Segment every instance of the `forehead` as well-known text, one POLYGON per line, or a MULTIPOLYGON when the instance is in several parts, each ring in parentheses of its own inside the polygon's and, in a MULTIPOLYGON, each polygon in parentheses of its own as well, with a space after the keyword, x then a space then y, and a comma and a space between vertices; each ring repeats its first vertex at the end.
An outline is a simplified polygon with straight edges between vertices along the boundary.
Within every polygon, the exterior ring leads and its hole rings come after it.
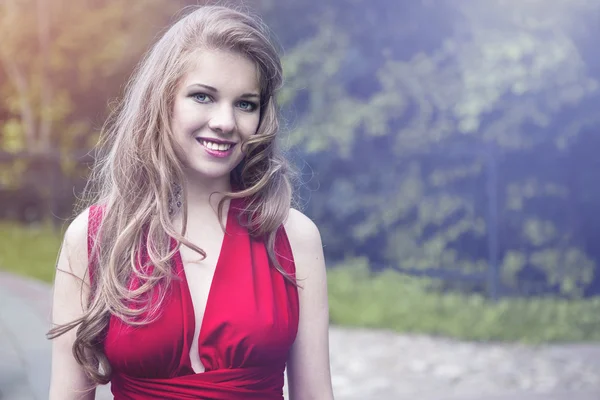
POLYGON ((181 82, 184 87, 195 84, 202 84, 214 87, 220 92, 224 92, 230 94, 256 92, 260 92, 260 78, 259 71, 255 63, 248 58, 236 52, 220 50, 202 50, 192 54, 188 62, 188 67, 183 77, 181 82))

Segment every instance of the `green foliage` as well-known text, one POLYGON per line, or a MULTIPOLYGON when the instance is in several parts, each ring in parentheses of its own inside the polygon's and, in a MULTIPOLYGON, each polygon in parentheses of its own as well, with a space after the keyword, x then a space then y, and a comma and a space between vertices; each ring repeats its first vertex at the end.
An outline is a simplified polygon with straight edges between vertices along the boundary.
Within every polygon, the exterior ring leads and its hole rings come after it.
MULTIPOLYGON (((595 197, 575 193, 572 176, 564 175, 563 158, 585 128, 600 124, 596 103, 600 95, 599 85, 575 39, 579 20, 600 11, 597 0, 525 0, 513 3, 501 0, 452 2, 367 0, 317 2, 306 0, 261 0, 254 3, 285 47, 284 65, 286 85, 278 96, 293 124, 287 145, 296 147, 316 173, 308 211, 320 226, 329 258, 366 255, 371 263, 421 269, 446 268, 467 272, 484 272, 489 266, 488 236, 498 234, 503 284, 517 290, 526 271, 543 274, 546 284, 574 297, 592 280, 595 265, 585 248, 576 211, 580 203, 595 197), (489 226, 490 172, 494 167, 499 177, 493 186, 498 204, 498 226, 489 226)), ((198 2, 166 0, 77 2, 66 8, 57 0, 42 2, 10 0, 0 3, 0 150, 14 152, 37 146, 44 122, 50 122, 50 146, 63 155, 92 148, 107 111, 107 102, 118 96, 134 64, 180 5, 198 2), (49 23, 45 46, 41 21, 49 23), (47 5, 48 14, 34 12, 43 4, 47 5), (30 105, 31 116, 24 112, 23 104, 30 105), (43 101, 49 92, 52 101, 43 101)), ((25 159, 0 167, 0 187, 19 185, 34 168, 25 159)), ((82 175, 82 169, 71 156, 60 158, 60 173, 69 176, 82 175)), ((51 181, 47 163, 38 163, 33 172, 43 184, 51 181)), ((597 187, 586 171, 589 182, 586 187, 597 187)))
POLYGON ((465 272, 484 271, 488 268, 488 235, 499 235, 499 259, 505 258, 504 285, 514 288, 525 269, 541 271, 548 287, 558 287, 562 294, 576 296, 592 281, 595 265, 585 251, 575 223, 558 209, 575 213, 575 196, 560 169, 561 153, 566 152, 585 126, 600 124, 600 116, 593 105, 599 95, 599 82, 591 75, 580 48, 576 45, 573 25, 593 10, 600 11, 597 2, 581 0, 573 3, 557 0, 545 3, 529 0, 515 4, 499 0, 486 2, 464 1, 450 9, 429 7, 425 1, 397 2, 371 1, 368 7, 360 0, 351 7, 341 1, 311 6, 306 2, 265 2, 267 8, 284 21, 301 10, 310 17, 302 21, 306 35, 293 42, 282 27, 276 32, 295 46, 287 52, 284 62, 288 85, 281 97, 295 123, 288 143, 301 149, 312 169, 318 172, 318 191, 310 192, 309 212, 322 227, 329 256, 338 260, 348 255, 367 255, 372 262, 411 268, 454 268, 465 272), (398 33, 399 26, 414 26, 418 18, 447 21, 437 26, 398 33), (498 203, 498 226, 488 226, 491 183, 498 203), (369 30, 382 39, 380 43, 359 35, 369 30), (492 168, 502 177, 499 181, 489 182, 492 168), (532 159, 546 160, 550 167, 532 165, 532 159), (360 23, 356 24, 358 10, 368 9, 360 23), (398 37, 397 42, 382 37, 398 37))
MULTIPOLYGON (((64 175, 73 175, 75 171, 73 153, 90 150, 90 141, 95 141, 98 129, 108 114, 108 102, 119 95, 124 82, 159 28, 166 25, 167 21, 183 2, 152 0, 141 2, 133 2, 120 0, 107 2, 76 2, 66 7, 59 0, 49 0, 42 2, 9 0, 0 4, 0 34, 3 38, 0 55, 0 77, 0 102, 0 151, 26 151, 61 154, 61 170, 64 175)), ((12 169, 13 165, 2 165, 6 169, 12 169)), ((21 171, 14 169, 14 175, 21 171)))
POLYGON ((0 269, 50 283, 53 279, 58 252, 61 244, 62 232, 57 233, 50 224, 33 227, 25 227, 16 223, 8 222, 0 222, 0 269))
POLYGON ((389 270, 379 274, 370 273, 366 259, 353 259, 331 269, 328 274, 330 309, 330 317, 333 324, 397 330, 395 331, 437 335, 469 340, 517 341, 531 343, 558 341, 587 341, 600 340, 600 299, 574 301, 545 298, 527 300, 521 299, 505 299, 492 304, 482 296, 451 293, 441 294, 433 289, 434 281, 428 278, 411 277, 389 270))
POLYGON ((2 149, 8 152, 15 152, 22 151, 25 147, 22 125, 17 119, 13 118, 5 121, 3 126, 3 130, 0 136, 2 140, 2 149))

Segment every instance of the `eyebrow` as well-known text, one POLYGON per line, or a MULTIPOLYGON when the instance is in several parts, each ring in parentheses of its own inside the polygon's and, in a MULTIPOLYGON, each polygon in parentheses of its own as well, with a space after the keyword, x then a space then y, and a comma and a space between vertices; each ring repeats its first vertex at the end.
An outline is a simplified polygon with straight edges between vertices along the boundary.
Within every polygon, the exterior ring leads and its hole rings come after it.
MULTIPOLYGON (((211 86, 203 84, 192 84, 191 86, 190 84, 190 88, 197 87, 201 87, 205 89, 214 93, 218 93, 217 89, 211 86)), ((260 95, 256 93, 245 93, 240 96, 240 98, 246 99, 250 98, 254 98, 259 99, 260 95)))

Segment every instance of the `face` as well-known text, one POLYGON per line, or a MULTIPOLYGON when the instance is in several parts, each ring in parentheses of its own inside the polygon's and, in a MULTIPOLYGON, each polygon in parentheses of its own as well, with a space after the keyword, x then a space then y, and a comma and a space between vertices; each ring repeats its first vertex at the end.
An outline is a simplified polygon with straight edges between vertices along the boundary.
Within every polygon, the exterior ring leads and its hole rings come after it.
POLYGON ((229 184, 229 174, 242 160, 241 143, 256 133, 259 124, 260 112, 260 91, 258 70, 253 62, 239 54, 223 51, 213 50, 201 52, 179 84, 174 102, 171 126, 175 141, 181 146, 186 170, 190 178, 215 181, 220 180, 229 184))

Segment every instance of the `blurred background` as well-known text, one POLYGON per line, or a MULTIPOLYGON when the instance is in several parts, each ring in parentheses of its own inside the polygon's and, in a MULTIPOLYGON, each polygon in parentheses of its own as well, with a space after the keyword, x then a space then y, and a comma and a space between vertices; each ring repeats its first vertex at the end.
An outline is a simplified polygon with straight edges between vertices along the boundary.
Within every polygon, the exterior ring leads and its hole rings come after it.
MULTIPOLYGON (((594 43, 600 36, 600 0, 249 0, 240 4, 262 16, 282 46, 286 84, 279 97, 284 121, 283 143, 301 172, 299 204, 321 229, 328 264, 331 319, 333 327, 357 327, 473 342, 543 344, 568 342, 587 343, 600 342, 600 156, 600 53, 594 43)), ((0 6, 0 269, 50 283, 63 231, 72 215, 74 201, 84 184, 102 124, 141 55, 184 7, 198 2, 180 0, 2 0, 0 6)))

